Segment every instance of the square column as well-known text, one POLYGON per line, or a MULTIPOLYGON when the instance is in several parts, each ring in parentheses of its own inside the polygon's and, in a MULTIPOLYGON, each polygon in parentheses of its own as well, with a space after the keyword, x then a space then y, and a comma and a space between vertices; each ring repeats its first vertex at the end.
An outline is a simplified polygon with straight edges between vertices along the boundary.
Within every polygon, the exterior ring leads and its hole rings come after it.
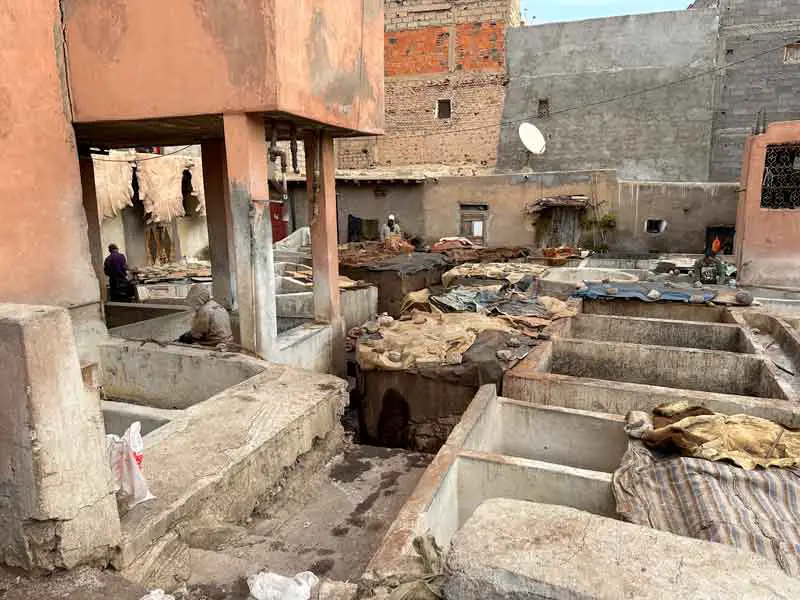
POLYGON ((240 335, 242 346, 267 358, 274 352, 277 328, 271 222, 269 213, 268 160, 263 117, 258 114, 223 115, 225 138, 225 158, 227 174, 226 228, 230 282, 228 286, 232 294, 232 309, 238 310, 240 335))
POLYGON ((0 390, 0 472, 3 490, 0 494, 0 564, 27 569, 69 569, 81 564, 107 564, 120 541, 120 523, 104 446, 104 428, 98 389, 84 384, 68 311, 58 307, 0 304, 0 378, 4 383, 0 390))
POLYGON ((329 323, 333 326, 333 358, 334 374, 340 374, 344 367, 343 361, 344 323, 341 313, 338 262, 338 236, 335 175, 336 168, 333 137, 327 132, 309 132, 305 138, 305 149, 308 195, 310 200, 309 217, 312 244, 314 316, 317 321, 329 323))
POLYGON ((227 165, 224 139, 202 142, 201 148, 209 247, 213 278, 213 295, 214 299, 230 311, 235 309, 235 277, 232 273, 231 259, 233 252, 227 173, 227 165))
POLYGON ((102 244, 101 223, 102 217, 99 213, 96 190, 94 166, 91 156, 81 156, 79 159, 80 175, 84 211, 87 219, 90 256, 99 284, 101 301, 105 302, 107 296, 106 279, 103 268, 105 252, 102 244))

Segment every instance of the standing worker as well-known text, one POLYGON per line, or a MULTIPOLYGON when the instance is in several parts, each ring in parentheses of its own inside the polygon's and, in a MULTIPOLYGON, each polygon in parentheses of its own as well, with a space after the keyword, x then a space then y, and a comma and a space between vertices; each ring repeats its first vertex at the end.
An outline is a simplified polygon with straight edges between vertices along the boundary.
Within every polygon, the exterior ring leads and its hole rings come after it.
POLYGON ((208 346, 214 346, 232 342, 233 338, 229 315, 226 309, 213 300, 207 287, 196 283, 190 288, 185 302, 195 311, 190 332, 183 333, 179 339, 180 343, 197 344, 208 346))
POLYGON ((717 237, 714 241, 711 247, 705 251, 705 256, 697 260, 694 264, 692 277, 695 285, 711 284, 722 285, 726 285, 728 278, 725 263, 716 256, 722 246, 720 241, 717 237))
POLYGON ((401 232, 399 225, 396 222, 394 214, 389 214, 388 217, 387 222, 382 226, 380 234, 380 241, 384 242, 392 235, 399 235, 401 232))
POLYGON ((109 278, 110 300, 113 302, 128 302, 132 301, 134 294, 133 287, 128 279, 128 270, 127 261, 125 255, 120 252, 117 244, 111 243, 108 247, 109 254, 104 261, 104 273, 109 278))

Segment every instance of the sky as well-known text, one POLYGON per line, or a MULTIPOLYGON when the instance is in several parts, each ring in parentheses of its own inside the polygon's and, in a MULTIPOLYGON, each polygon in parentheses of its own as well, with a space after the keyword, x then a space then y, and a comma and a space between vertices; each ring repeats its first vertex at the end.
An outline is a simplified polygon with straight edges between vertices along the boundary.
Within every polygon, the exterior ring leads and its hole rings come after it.
POLYGON ((692 0, 522 0, 523 15, 527 24, 539 24, 549 22, 585 19, 639 13, 686 9, 692 0))

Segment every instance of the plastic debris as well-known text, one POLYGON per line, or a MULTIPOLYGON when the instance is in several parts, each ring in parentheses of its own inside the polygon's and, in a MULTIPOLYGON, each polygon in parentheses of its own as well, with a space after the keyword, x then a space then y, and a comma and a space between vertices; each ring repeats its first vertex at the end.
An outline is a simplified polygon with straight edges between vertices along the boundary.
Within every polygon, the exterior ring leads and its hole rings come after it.
POLYGON ((140 599, 141 600, 175 600, 175 596, 167 594, 161 589, 154 589, 140 599))
POLYGON ((156 498, 151 493, 141 469, 143 458, 144 446, 141 434, 141 423, 137 421, 132 424, 121 437, 112 434, 106 435, 106 446, 107 458, 119 497, 131 508, 141 503, 156 498))
POLYGON ((250 594, 255 600, 310 600, 313 588, 319 583, 319 579, 311 572, 302 572, 291 578, 286 577, 269 572, 263 571, 247 578, 250 594))

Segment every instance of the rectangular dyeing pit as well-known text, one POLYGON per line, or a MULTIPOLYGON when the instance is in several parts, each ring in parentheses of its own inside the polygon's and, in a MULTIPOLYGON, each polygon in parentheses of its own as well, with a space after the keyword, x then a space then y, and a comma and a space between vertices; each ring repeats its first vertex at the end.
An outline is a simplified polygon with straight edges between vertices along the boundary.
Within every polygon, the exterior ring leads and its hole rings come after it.
POLYGON ((536 368, 539 373, 550 373, 582 378, 606 380, 709 392, 766 398, 787 399, 786 394, 762 358, 756 356, 727 352, 610 342, 584 341, 554 338, 548 355, 543 355, 536 368))
POLYGON ((107 399, 131 403, 161 409, 186 409, 260 373, 264 368, 260 361, 237 355, 210 351, 205 349, 180 346, 161 346, 157 344, 114 340, 100 347, 101 378, 104 394, 107 399))
POLYGON ((146 437, 179 417, 183 411, 165 410, 118 402, 104 401, 102 408, 106 433, 121 436, 131 424, 137 421, 141 423, 141 434, 146 437))
POLYGON ((581 313, 587 314, 673 320, 715 323, 732 323, 733 321, 725 307, 672 302, 643 302, 636 300, 597 300, 583 299, 581 313))
POLYGON ((480 417, 463 444, 466 449, 564 465, 576 468, 611 473, 618 468, 628 443, 628 438, 623 428, 623 417, 555 407, 540 406, 506 398, 497 398, 480 417))
POLYGON ((615 504, 611 487, 611 474, 573 468, 561 465, 519 458, 476 453, 464 449, 454 460, 435 493, 424 518, 425 528, 431 531, 440 545, 446 547, 453 536, 484 501, 494 498, 505 498, 568 506, 610 518, 616 518, 615 504))
POLYGON ((620 342, 713 350, 740 353, 752 353, 754 348, 740 327, 735 324, 628 317, 588 314, 579 314, 564 322, 561 337, 595 341, 620 342))

